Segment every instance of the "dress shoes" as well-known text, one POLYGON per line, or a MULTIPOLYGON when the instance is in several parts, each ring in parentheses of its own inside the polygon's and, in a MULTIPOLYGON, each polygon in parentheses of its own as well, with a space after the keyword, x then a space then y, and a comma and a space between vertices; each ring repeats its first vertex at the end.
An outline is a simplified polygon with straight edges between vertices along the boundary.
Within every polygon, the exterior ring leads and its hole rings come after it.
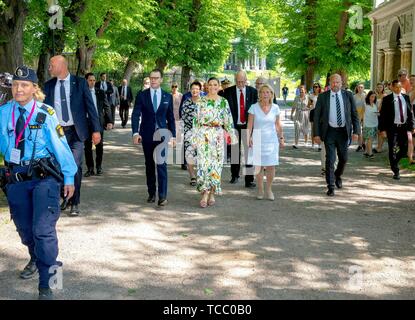
POLYGON ((247 182, 249 183, 245 183, 245 187, 247 188, 251 188, 252 189, 256 187, 256 184, 253 182, 247 182))
POLYGON ((342 179, 340 177, 336 177, 335 182, 336 187, 339 189, 343 188, 342 187, 342 179))
POLYGON ((158 206, 162 206, 162 207, 167 205, 168 201, 166 200, 168 199, 163 198, 159 199, 158 204, 158 206))
POLYGON ((238 183, 239 179, 239 177, 232 177, 230 181, 230 184, 234 184, 238 183))
POLYGON ((397 174, 396 172, 393 176, 393 179, 396 180, 400 180, 400 176, 399 171, 397 174))
POLYGON ((89 177, 95 175, 94 170, 92 169, 88 169, 84 175, 84 177, 89 177))
POLYGON ((53 300, 53 293, 51 289, 49 288, 39 288, 39 293, 38 300, 53 300))
POLYGON ((335 194, 334 189, 330 188, 329 188, 326 194, 328 195, 326 196, 330 196, 333 197, 335 194))
POLYGON ((29 262, 20 273, 20 278, 23 279, 30 279, 34 277, 38 272, 38 269, 36 265, 36 261, 34 260, 30 260, 29 262))
POLYGON ((150 195, 147 200, 147 203, 155 203, 155 195, 150 195))
POLYGON ((97 168, 97 174, 96 172, 97 176, 101 176, 103 173, 103 172, 102 168, 97 168))
POLYGON ((65 211, 68 207, 69 203, 68 199, 65 198, 61 204, 60 209, 62 210, 60 211, 65 211))
POLYGON ((78 205, 72 205, 70 211, 69 216, 75 217, 79 216, 80 211, 78 207, 78 205))

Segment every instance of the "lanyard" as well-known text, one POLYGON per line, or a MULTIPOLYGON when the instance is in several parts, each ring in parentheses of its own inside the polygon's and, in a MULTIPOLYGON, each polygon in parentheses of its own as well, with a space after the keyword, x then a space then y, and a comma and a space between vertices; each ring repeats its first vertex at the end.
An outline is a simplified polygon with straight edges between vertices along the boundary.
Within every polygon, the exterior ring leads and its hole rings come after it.
MULTIPOLYGON (((35 109, 36 103, 36 101, 34 101, 30 114, 25 123, 23 130, 17 135, 16 142, 16 148, 18 147, 19 143, 20 142, 25 130, 27 127, 31 119, 35 109)), ((16 105, 14 103, 13 108, 12 115, 12 119, 13 129, 16 137, 15 119, 15 107, 16 105)))

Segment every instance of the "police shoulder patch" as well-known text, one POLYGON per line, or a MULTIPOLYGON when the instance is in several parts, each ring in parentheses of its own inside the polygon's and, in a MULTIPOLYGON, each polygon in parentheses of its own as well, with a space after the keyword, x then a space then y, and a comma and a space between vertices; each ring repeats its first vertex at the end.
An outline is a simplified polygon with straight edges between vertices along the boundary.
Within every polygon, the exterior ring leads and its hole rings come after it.
POLYGON ((40 108, 48 113, 49 115, 53 115, 55 113, 54 109, 44 104, 42 104, 40 108))
POLYGON ((64 131, 61 125, 58 124, 56 128, 56 131, 59 137, 61 138, 65 135, 64 132, 64 131))

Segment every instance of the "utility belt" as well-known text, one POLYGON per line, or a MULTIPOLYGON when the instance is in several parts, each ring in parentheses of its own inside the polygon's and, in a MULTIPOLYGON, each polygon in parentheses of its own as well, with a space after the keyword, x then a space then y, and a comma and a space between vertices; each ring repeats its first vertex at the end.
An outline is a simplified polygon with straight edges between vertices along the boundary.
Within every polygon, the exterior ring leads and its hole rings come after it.
POLYGON ((44 179, 51 176, 55 178, 59 182, 63 182, 63 175, 60 168, 59 164, 54 157, 46 157, 48 158, 33 159, 31 164, 30 161, 22 161, 21 164, 15 164, 5 161, 6 167, 0 169, 1 188, 4 188, 6 184, 11 183, 16 183, 28 181, 33 180, 44 179))

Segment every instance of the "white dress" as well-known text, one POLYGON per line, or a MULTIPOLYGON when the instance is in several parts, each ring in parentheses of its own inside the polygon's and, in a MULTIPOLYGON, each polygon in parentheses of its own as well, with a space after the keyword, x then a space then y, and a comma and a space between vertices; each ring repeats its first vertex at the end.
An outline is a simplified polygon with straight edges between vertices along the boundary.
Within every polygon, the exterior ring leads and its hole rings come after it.
POLYGON ((248 151, 252 154, 248 158, 252 158, 252 164, 256 166, 273 166, 279 164, 279 140, 276 129, 275 123, 280 114, 280 110, 278 105, 272 104, 269 112, 265 115, 258 102, 249 108, 249 113, 254 115, 253 136, 253 147, 248 151))

